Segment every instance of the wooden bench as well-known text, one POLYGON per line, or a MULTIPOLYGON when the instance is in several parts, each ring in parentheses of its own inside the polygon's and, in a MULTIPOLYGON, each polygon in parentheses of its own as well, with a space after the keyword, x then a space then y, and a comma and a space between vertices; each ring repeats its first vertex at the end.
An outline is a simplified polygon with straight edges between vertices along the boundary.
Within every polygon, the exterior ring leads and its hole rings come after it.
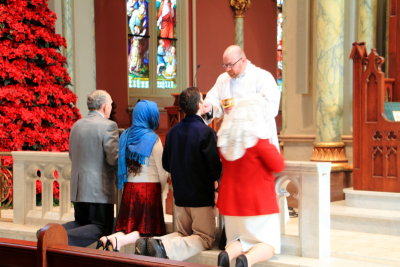
POLYGON ((49 224, 38 231, 38 242, 0 238, 0 256, 1 266, 14 267, 30 266, 45 267, 71 267, 112 266, 124 267, 149 266, 153 266, 158 267, 165 266, 184 267, 182 266, 195 267, 206 267, 207 265, 163 259, 145 256, 127 254, 118 252, 103 251, 87 248, 68 246, 68 240, 67 233, 61 225, 57 224, 49 224))
POLYGON ((36 242, 4 238, 0 238, 0 265, 10 267, 31 266, 35 266, 37 259, 37 244, 36 242))

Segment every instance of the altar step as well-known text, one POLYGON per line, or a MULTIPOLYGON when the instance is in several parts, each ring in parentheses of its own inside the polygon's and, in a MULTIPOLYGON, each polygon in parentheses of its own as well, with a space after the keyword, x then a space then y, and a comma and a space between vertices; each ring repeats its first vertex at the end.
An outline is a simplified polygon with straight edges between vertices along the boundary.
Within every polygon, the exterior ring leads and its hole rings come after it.
POLYGON ((400 236, 400 193, 391 193, 353 190, 349 188, 344 190, 346 197, 344 201, 331 202, 331 229, 337 229, 351 231, 382 234, 389 235, 395 235, 400 236))
MULTIPOLYGON (((400 266, 400 257, 393 257, 390 253, 381 257, 375 255, 369 256, 361 250, 357 250, 351 251, 352 250, 342 251, 340 249, 332 252, 333 256, 322 259, 318 259, 302 257, 284 254, 276 255, 270 260, 255 264, 254 267, 300 267, 298 266, 307 267, 374 267, 391 266, 393 265, 400 266)), ((215 249, 204 251, 185 261, 204 264, 212 266, 217 266, 217 260, 220 250, 215 249)), ((338 231, 338 233, 341 237, 341 242, 352 243, 343 240, 343 238, 350 238, 354 240, 352 232, 346 232, 338 231)), ((130 245, 121 248, 121 253, 134 254, 134 247, 130 245)), ((399 240, 389 240, 386 246, 382 246, 378 241, 378 246, 387 251, 387 248, 396 244, 399 240)), ((338 246, 332 244, 333 248, 343 247, 342 245, 338 246)), ((230 266, 235 266, 234 260, 232 261, 230 266)), ((339 242, 333 237, 334 243, 339 242)), ((365 246, 371 247, 366 241, 365 246)), ((362 249, 363 245, 358 247, 362 249)), ((365 240, 361 236, 361 240, 365 240)), ((348 248, 348 245, 343 246, 348 248)))
MULTIPOLYGON (((253 265, 253 267, 320 267, 376 267, 389 266, 394 262, 385 260, 378 262, 369 262, 367 258, 361 261, 358 259, 350 259, 335 257, 330 257, 322 259, 318 259, 301 257, 281 254, 282 255, 276 255, 271 259, 267 261, 261 262, 253 265)), ((213 266, 217 266, 217 259, 219 250, 207 250, 209 251, 204 251, 188 260, 190 262, 206 264, 213 266)), ((233 260, 229 266, 235 266, 235 262, 233 260)), ((394 264, 399 264, 400 261, 398 261, 394 264)))
POLYGON ((0 220, 0 237, 2 238, 6 238, 22 240, 33 241, 37 241, 36 232, 36 231, 41 228, 39 226, 27 225, 15 224, 11 222, 13 221, 4 220, 0 220))
MULTIPOLYGON (((400 252, 399 248, 400 240, 400 236, 365 233, 337 230, 331 230, 331 257, 321 259, 317 259, 301 257, 284 254, 274 256, 271 260, 254 265, 254 267, 292 267, 296 266, 311 267, 371 267, 394 266, 400 266, 400 252)), ((36 226, 20 225, 9 222, 0 222, 0 237, 36 241, 36 232, 40 227, 36 226)), ((207 264, 216 266, 219 250, 208 250, 200 253, 189 260, 189 261, 207 264)), ((123 253, 133 253, 133 246, 126 246, 120 251, 123 253)))

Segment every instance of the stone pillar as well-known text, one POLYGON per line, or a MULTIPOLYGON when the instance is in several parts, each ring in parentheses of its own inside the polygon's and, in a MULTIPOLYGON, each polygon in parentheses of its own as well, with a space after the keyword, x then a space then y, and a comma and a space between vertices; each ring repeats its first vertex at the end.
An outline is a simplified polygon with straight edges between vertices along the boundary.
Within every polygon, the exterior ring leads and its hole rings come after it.
POLYGON ((235 20, 235 43, 243 48, 244 48, 244 39, 243 41, 244 35, 243 37, 244 31, 244 17, 236 17, 235 20))
POLYGON ((377 0, 358 0, 358 9, 357 42, 366 42, 367 52, 369 52, 371 48, 376 48, 376 29, 377 15, 376 17, 377 11, 377 0))
POLYGON ((315 75, 314 81, 316 108, 316 138, 313 149, 311 161, 327 161, 332 162, 332 172, 337 171, 337 175, 332 173, 331 178, 331 200, 337 200, 343 197, 343 187, 349 186, 347 181, 349 177, 345 171, 349 171, 348 162, 345 152, 345 145, 341 139, 343 128, 343 85, 344 29, 344 0, 317 0, 315 8, 316 33, 315 44, 315 48, 316 58, 314 71, 315 75))
POLYGON ((240 47, 244 48, 244 14, 250 6, 251 2, 251 0, 230 0, 230 5, 234 12, 235 16, 235 44, 239 45, 240 47))
POLYGON ((316 103, 317 105, 316 116, 317 129, 316 142, 336 142, 341 140, 343 99, 343 45, 344 33, 343 29, 344 17, 344 0, 318 0, 316 8, 316 60, 315 73, 316 103))
POLYGON ((71 79, 71 84, 69 87, 72 91, 76 93, 74 85, 75 84, 74 77, 74 51, 73 46, 74 42, 73 23, 73 11, 72 0, 62 0, 62 19, 63 37, 66 39, 67 47, 64 54, 67 60, 68 64, 65 66, 69 75, 71 79))

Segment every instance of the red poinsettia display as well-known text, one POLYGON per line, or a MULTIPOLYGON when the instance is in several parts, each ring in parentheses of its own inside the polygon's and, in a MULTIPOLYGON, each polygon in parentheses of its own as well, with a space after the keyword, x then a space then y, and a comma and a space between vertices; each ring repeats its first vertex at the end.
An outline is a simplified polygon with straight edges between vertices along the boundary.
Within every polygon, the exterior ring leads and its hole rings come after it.
MULTIPOLYGON (((56 14, 48 9, 47 0, 0 0, 0 151, 36 150, 41 151, 67 151, 70 128, 75 121, 80 118, 80 114, 75 105, 77 96, 67 87, 70 83, 70 78, 65 68, 66 58, 60 53, 60 48, 66 47, 66 40, 55 32, 55 26, 56 14)), ((13 159, 3 157, 3 163, 10 166, 13 159)))

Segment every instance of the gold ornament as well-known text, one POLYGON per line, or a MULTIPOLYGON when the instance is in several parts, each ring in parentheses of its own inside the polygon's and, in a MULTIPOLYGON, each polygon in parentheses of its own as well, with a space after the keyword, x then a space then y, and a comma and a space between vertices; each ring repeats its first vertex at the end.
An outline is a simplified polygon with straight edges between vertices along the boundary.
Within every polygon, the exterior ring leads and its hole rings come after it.
POLYGON ((230 5, 233 10, 235 14, 235 17, 244 17, 244 14, 250 6, 251 2, 251 0, 230 0, 230 5))

